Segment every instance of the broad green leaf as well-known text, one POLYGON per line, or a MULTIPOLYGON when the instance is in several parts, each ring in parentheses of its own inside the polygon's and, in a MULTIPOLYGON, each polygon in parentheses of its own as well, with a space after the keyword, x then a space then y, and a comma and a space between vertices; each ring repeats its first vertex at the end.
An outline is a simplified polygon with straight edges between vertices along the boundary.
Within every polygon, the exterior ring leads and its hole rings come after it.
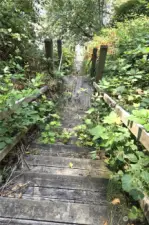
POLYGON ((139 108, 140 107, 140 103, 133 103, 133 105, 135 108, 139 108))
POLYGON ((104 119, 104 123, 109 124, 119 124, 117 125, 121 124, 120 116, 119 118, 115 112, 111 112, 110 115, 105 117, 104 119))
POLYGON ((135 206, 133 206, 128 215, 129 219, 131 219, 133 221, 137 219, 138 219, 138 217, 140 213, 139 209, 135 206))
POLYGON ((134 99, 134 97, 132 96, 128 96, 128 101, 133 101, 134 99))
POLYGON ((137 123, 142 125, 146 124, 147 120, 143 118, 140 118, 132 115, 127 118, 131 121, 133 121, 137 123))
POLYGON ((95 108, 91 108, 87 111, 85 112, 88 114, 92 114, 95 110, 95 108))
POLYGON ((134 154, 128 154, 126 155, 125 156, 126 160, 127 159, 131 162, 136 163, 138 160, 137 156, 134 154))
POLYGON ((132 190, 133 186, 133 177, 129 174, 125 174, 122 178, 122 187, 124 191, 129 192, 132 190))
POLYGON ((122 162, 124 162, 124 152, 122 151, 123 152, 118 152, 117 157, 118 160, 122 162))
POLYGON ((126 91, 126 87, 124 86, 118 86, 120 87, 116 88, 116 92, 121 94, 125 92, 126 91))
POLYGON ((144 170, 141 174, 142 179, 148 184, 149 184, 149 172, 145 171, 144 170))
POLYGON ((96 127, 89 130, 89 133, 94 136, 93 140, 95 140, 101 137, 102 137, 103 133, 107 131, 106 130, 103 126, 99 125, 96 126, 96 127))
POLYGON ((4 142, 0 142, 0 148, 1 150, 6 147, 6 143, 4 142))
POLYGON ((143 125, 147 132, 148 130, 149 132, 149 124, 145 124, 143 125))
POLYGON ((134 200, 138 201, 144 198, 144 195, 142 191, 138 189, 132 189, 129 193, 133 198, 134 200))
POLYGON ((91 119, 86 119, 85 122, 87 125, 91 125, 92 123, 91 119))

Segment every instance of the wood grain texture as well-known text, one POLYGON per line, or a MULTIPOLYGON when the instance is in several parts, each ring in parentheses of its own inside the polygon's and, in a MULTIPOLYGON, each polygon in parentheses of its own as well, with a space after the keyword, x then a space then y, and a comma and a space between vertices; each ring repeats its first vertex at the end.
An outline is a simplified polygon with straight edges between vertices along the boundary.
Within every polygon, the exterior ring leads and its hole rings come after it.
POLYGON ((66 203, 58 201, 34 201, 27 199, 28 200, 22 199, 13 199, 9 198, 9 199, 0 197, 0 217, 28 220, 42 221, 49 222, 55 222, 68 223, 87 225, 93 225, 97 224, 99 225, 103 225, 106 217, 107 217, 107 207, 102 206, 98 205, 93 205, 74 203, 66 203))

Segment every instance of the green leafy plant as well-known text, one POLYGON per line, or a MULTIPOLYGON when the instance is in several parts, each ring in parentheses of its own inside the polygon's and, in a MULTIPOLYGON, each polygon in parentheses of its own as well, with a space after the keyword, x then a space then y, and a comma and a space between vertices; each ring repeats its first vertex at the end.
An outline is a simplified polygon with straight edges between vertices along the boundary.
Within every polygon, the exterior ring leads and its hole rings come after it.
POLYGON ((149 131, 149 110, 145 109, 142 109, 138 110, 134 110, 133 109, 132 114, 133 115, 129 116, 129 120, 133 121, 142 125, 143 125, 146 130, 149 131))
MULTIPOLYGON (((87 146, 91 146, 95 148, 95 150, 91 152, 92 158, 95 159, 99 156, 102 151, 104 151, 106 156, 105 161, 109 167, 114 173, 113 177, 121 183, 123 191, 128 192, 133 199, 137 201, 143 198, 145 193, 148 193, 148 181, 149 169, 148 171, 149 156, 145 155, 141 148, 139 149, 136 144, 127 128, 122 126, 120 119, 115 112, 111 112, 109 115, 105 115, 105 112, 103 112, 102 103, 103 105, 101 98, 96 94, 93 99, 93 105, 96 105, 97 109, 93 107, 88 110, 84 119, 84 123, 76 128, 79 144, 87 146)), ((109 106, 105 107, 106 114, 108 114, 108 107, 109 106)))
POLYGON ((60 141, 61 141, 65 144, 67 144, 74 133, 73 131, 70 131, 66 129, 65 128, 62 132, 61 136, 60 134, 59 137, 60 141))
POLYGON ((139 218, 141 222, 142 220, 143 222, 144 217, 143 213, 140 209, 135 206, 133 206, 130 210, 128 216, 131 221, 137 221, 139 218))
POLYGON ((61 118, 56 114, 52 114, 50 115, 52 119, 49 123, 44 126, 43 127, 43 131, 41 132, 41 136, 39 137, 39 141, 43 142, 45 144, 55 143, 57 138, 59 138, 59 131, 61 127, 61 124, 59 120, 61 118))

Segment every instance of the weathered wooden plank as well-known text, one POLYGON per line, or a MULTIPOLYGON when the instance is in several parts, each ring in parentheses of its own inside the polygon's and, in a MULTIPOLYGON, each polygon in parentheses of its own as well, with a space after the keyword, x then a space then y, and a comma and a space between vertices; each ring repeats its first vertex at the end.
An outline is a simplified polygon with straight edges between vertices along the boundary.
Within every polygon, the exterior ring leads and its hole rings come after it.
POLYGON ((93 150, 90 148, 84 147, 80 147, 73 145, 55 144, 39 144, 33 143, 30 147, 29 152, 33 155, 51 156, 75 157, 76 158, 91 158, 90 152, 93 150))
POLYGON ((73 203, 65 203, 58 201, 36 201, 20 199, 9 199, 0 197, 0 217, 18 219, 23 219, 39 221, 52 222, 70 223, 86 225, 93 225, 97 224, 99 225, 103 225, 107 216, 107 206, 92 205, 73 203))
POLYGON ((54 62, 53 58, 54 54, 53 47, 53 40, 51 39, 45 39, 45 49, 46 55, 48 66, 48 71, 50 74, 53 73, 54 66, 54 62))
POLYGON ((144 212, 145 215, 148 222, 149 224, 149 197, 147 196, 145 196, 140 202, 141 207, 144 212))
POLYGON ((110 107, 115 107, 117 104, 111 97, 106 94, 105 95, 104 93, 103 98, 110 107))
POLYGON ((98 81, 102 79, 105 66, 106 58, 108 50, 108 46, 106 45, 101 45, 100 49, 100 53, 98 61, 97 71, 96 78, 96 82, 100 82, 98 81))
POLYGON ((72 164, 72 168, 70 169, 88 169, 86 170, 97 169, 108 170, 105 164, 102 160, 82 159, 76 158, 61 157, 49 156, 45 156, 39 155, 41 156, 35 155, 29 155, 25 157, 26 162, 30 165, 34 165, 34 166, 38 165, 42 165, 50 167, 65 168, 69 168, 69 164, 71 163, 72 164))
POLYGON ((60 62, 62 55, 62 40, 58 39, 60 40, 57 40, 57 49, 59 61, 60 62))
POLYGON ((1 162, 4 158, 15 146, 22 138, 25 134, 26 132, 22 133, 20 133, 14 138, 13 143, 7 146, 2 150, 0 152, 0 160, 1 162))
POLYGON ((72 224, 68 223, 70 224, 63 223, 59 222, 61 223, 46 222, 42 221, 29 220, 15 219, 11 218, 13 219, 9 218, 0 218, 0 225, 76 225, 78 224, 70 223, 72 224))
POLYGON ((96 48, 93 49, 92 57, 91 61, 92 61, 91 69, 90 73, 91 77, 95 77, 96 75, 96 67, 97 55, 98 49, 96 48))
POLYGON ((33 182, 34 187, 43 187, 52 188, 71 189, 89 191, 97 192, 104 188, 106 189, 109 180, 105 178, 97 178, 88 176, 88 177, 77 176, 57 175, 52 175, 47 173, 25 172, 21 175, 18 177, 19 173, 20 175, 20 171, 16 171, 14 174, 14 177, 18 176, 17 177, 17 179, 14 181, 17 183, 24 183, 31 182, 31 185, 33 182))
MULTIPOLYGON (((106 190, 105 188, 101 189, 101 187, 99 192, 89 191, 82 190, 78 189, 67 189, 55 188, 39 187, 35 187, 32 185, 30 185, 25 191, 22 196, 22 199, 39 200, 53 200, 64 202, 79 203, 84 204, 103 205, 107 205, 106 196, 106 190)), ((17 196, 16 194, 16 198, 19 194, 19 192, 17 196)))
POLYGON ((96 82, 93 82, 93 85, 96 90, 97 91, 101 93, 102 91, 96 82))
POLYGON ((60 175, 77 176, 89 176, 96 177, 109 178, 110 174, 106 169, 78 169, 72 168, 72 169, 68 167, 69 168, 63 167, 53 167, 41 165, 30 165, 30 168, 32 172, 36 172, 39 173, 39 172, 43 173, 47 173, 53 175, 60 175))

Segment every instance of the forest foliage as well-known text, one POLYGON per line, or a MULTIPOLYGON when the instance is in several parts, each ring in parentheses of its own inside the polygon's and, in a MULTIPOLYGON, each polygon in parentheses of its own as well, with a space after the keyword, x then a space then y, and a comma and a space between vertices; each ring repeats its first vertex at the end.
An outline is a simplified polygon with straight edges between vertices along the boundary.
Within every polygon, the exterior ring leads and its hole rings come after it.
MULTIPOLYGON (((148 132, 149 130, 149 32, 149 4, 147 0, 133 0, 119 1, 109 10, 107 6, 110 1, 100 0, 41 0, 37 1, 31 0, 1 0, 0 15, 0 112, 4 111, 8 112, 17 100, 38 92, 38 89, 46 84, 52 89, 53 83, 53 79, 47 71, 47 61, 44 55, 44 47, 43 49, 44 38, 53 38, 54 42, 54 57, 55 70, 53 75, 54 79, 72 73, 74 54, 74 47, 77 41, 86 45, 85 59, 86 71, 88 71, 92 54, 92 48, 107 44, 109 48, 105 71, 103 80, 99 84, 101 91, 109 94, 121 105, 132 114, 130 120, 141 123, 148 132), (58 69, 59 63, 57 59, 57 53, 55 52, 57 39, 62 39, 63 43, 63 63, 60 71, 58 69), (111 22, 107 25, 104 18, 111 18, 111 22)), ((132 136, 126 127, 122 125, 119 117, 105 105, 100 96, 96 95, 93 98, 93 107, 86 112, 86 117, 83 124, 75 128, 75 132, 81 145, 90 146, 96 148, 92 155, 95 160, 104 149, 106 157, 106 162, 115 174, 114 178, 121 185, 122 189, 126 192, 135 200, 139 200, 149 193, 148 187, 149 183, 149 157, 147 152, 132 136)), ((14 137, 18 132, 23 131, 35 123, 44 126, 46 117, 49 113, 53 115, 53 121, 46 125, 45 129, 40 138, 46 143, 50 142, 54 143, 57 137, 55 130, 53 133, 52 129, 59 130, 60 124, 59 117, 55 112, 55 105, 52 101, 48 101, 44 95, 41 100, 32 104, 24 104, 15 111, 11 117, 0 121, 0 150, 12 142, 14 137)), ((71 136, 69 132, 65 131, 65 133, 57 135, 66 143, 71 136)))
MULTIPOLYGON (((138 1, 138 5, 135 1, 128 0, 117 6, 116 7, 111 24, 108 28, 102 28, 99 34, 95 34, 92 40, 86 43, 85 65, 88 72, 90 68, 90 61, 92 54, 93 47, 100 49, 100 45, 108 45, 108 54, 103 78, 98 85, 101 92, 100 94, 95 94, 92 103, 92 108, 86 112, 86 117, 83 124, 75 128, 78 138, 78 145, 93 146, 96 150, 92 152, 92 157, 95 159, 100 157, 104 153, 105 161, 113 172, 113 179, 120 184, 123 191, 128 193, 131 198, 136 201, 141 200, 144 196, 149 194, 148 184, 149 170, 149 155, 147 150, 133 137, 128 129, 122 124, 120 119, 115 112, 111 110, 102 99, 102 92, 107 93, 120 105, 131 114, 129 120, 141 124, 148 133, 149 129, 149 47, 149 32, 148 1, 138 1)), ((137 214, 134 213, 132 221, 138 219, 137 214)))
POLYGON ((47 4, 47 14, 45 23, 46 23, 45 29, 51 31, 51 35, 66 40, 67 39, 71 39, 71 41, 82 41, 88 40, 92 38, 94 34, 99 32, 103 26, 103 17, 107 12, 105 5, 106 7, 106 1, 104 0, 67 0, 69 1, 61 0, 49 0, 47 4))

